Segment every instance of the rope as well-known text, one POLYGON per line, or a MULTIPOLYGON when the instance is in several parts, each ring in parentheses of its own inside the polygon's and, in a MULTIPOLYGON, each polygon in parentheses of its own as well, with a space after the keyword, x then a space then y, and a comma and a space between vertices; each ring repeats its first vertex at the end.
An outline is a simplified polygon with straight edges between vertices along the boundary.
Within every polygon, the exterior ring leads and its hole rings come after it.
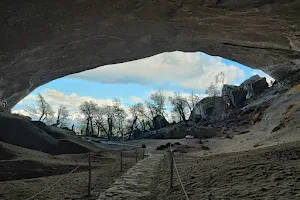
POLYGON ((189 200, 189 198, 182 182, 178 169, 176 164, 175 159, 173 155, 173 151, 171 147, 171 145, 169 148, 172 155, 173 161, 175 168, 175 170, 177 174, 179 181, 185 196, 187 200, 189 200))
POLYGON ((30 200, 42 193, 48 190, 55 185, 65 179, 71 174, 79 168, 89 157, 90 156, 88 156, 71 171, 60 179, 44 189, 36 194, 26 199, 26 200, 30 200))
POLYGON ((186 191, 184 187, 180 176, 178 171, 176 163, 174 158, 173 156, 173 160, 175 168, 177 174, 182 188, 184 193, 187 200, 189 200, 189 198, 186 191))

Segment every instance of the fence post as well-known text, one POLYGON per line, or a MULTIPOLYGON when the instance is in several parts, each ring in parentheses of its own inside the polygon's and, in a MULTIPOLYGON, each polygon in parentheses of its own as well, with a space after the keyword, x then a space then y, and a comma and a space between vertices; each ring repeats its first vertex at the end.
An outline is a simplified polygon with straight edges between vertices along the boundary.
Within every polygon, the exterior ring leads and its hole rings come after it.
POLYGON ((138 152, 136 148, 136 164, 138 161, 138 152))
POLYGON ((89 160, 88 158, 89 162, 89 172, 88 187, 88 195, 90 198, 91 194, 91 154, 89 151, 89 160))
POLYGON ((122 158, 123 160, 122 156, 123 158, 122 152, 123 150, 121 148, 121 150, 120 157, 121 155, 120 164, 120 169, 121 173, 123 170, 122 163, 123 162, 122 158))
POLYGON ((169 184, 170 190, 173 186, 173 153, 171 149, 172 148, 169 149, 170 155, 170 186, 169 184))

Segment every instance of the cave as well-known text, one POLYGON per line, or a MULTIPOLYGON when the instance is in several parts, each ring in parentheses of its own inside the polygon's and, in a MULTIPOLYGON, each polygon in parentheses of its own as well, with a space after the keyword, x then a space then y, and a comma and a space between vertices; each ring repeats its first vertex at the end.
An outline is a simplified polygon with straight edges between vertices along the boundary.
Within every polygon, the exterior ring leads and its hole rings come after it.
POLYGON ((13 1, 3 0, 0 4, 1 25, 0 32, 0 99, 7 101, 8 110, 36 88, 50 81, 67 75, 110 64, 120 63, 143 58, 165 52, 175 51, 194 52, 198 51, 232 60, 255 69, 260 69, 274 78, 283 85, 290 85, 299 81, 300 59, 300 2, 296 0, 246 0, 242 1, 230 0, 179 0, 150 0, 146 1, 136 0, 105 0, 101 1, 89 0, 64 1, 59 0, 39 1, 35 0, 23 1, 17 0, 13 1))

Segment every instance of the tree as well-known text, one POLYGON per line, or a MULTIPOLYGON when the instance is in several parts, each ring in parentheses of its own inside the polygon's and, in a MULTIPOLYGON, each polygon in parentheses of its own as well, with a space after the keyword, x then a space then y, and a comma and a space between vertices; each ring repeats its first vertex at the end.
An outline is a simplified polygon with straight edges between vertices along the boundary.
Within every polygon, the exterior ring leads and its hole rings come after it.
POLYGON ((189 97, 189 103, 190 101, 189 106, 190 104, 189 108, 191 112, 192 112, 192 111, 195 107, 198 102, 200 101, 200 97, 198 95, 194 94, 193 90, 191 94, 189 97))
POLYGON ((100 131, 105 132, 109 139, 111 139, 113 135, 113 129, 115 126, 115 124, 117 124, 118 132, 122 134, 123 134, 124 121, 126 117, 126 113, 124 109, 121 106, 121 102, 118 98, 113 101, 113 105, 107 105, 100 107, 100 108, 97 113, 96 117, 96 121, 95 125, 97 126, 99 135, 100 131))
POLYGON ((91 101, 84 101, 79 107, 80 112, 84 117, 86 121, 86 134, 88 135, 90 132, 91 130, 91 134, 93 134, 93 121, 95 117, 97 112, 99 111, 99 107, 98 106, 95 102, 91 101), (90 129, 89 128, 90 126, 90 129))
POLYGON ((191 107, 189 103, 186 98, 179 94, 176 93, 175 92, 173 97, 169 97, 170 103, 171 103, 173 107, 173 111, 178 113, 178 114, 180 117, 180 121, 185 121, 183 122, 187 123, 187 118, 186 116, 188 111, 191 111, 191 107))
POLYGON ((46 123, 50 122, 51 121, 54 114, 54 112, 50 104, 46 102, 46 101, 43 96, 39 93, 38 94, 36 98, 36 105, 30 106, 29 106, 25 108, 27 112, 28 112, 32 115, 39 116, 39 117, 38 121, 42 121, 46 123))
POLYGON ((205 93, 208 94, 208 95, 213 97, 220 96, 221 92, 220 88, 224 85, 225 76, 224 72, 221 72, 215 76, 215 80, 212 82, 211 82, 210 86, 206 89, 205 93))
POLYGON ((68 109, 64 106, 60 106, 58 109, 57 116, 56 125, 58 126, 60 124, 64 123, 65 120, 69 117, 69 113, 68 109))
POLYGON ((145 131, 145 126, 146 126, 145 122, 143 118, 145 115, 145 109, 143 104, 139 102, 129 107, 129 111, 131 116, 131 119, 128 120, 129 125, 128 127, 129 135, 129 139, 131 139, 131 136, 135 126, 138 121, 140 122, 140 124, 145 131))
POLYGON ((124 122, 127 116, 127 115, 126 111, 122 108, 121 107, 117 107, 116 110, 115 116, 116 120, 116 122, 118 129, 118 133, 121 134, 122 139, 124 135, 124 122))
POLYGON ((164 94, 160 90, 151 94, 148 103, 149 104, 148 107, 152 110, 154 117, 157 116, 164 116, 166 103, 166 98, 164 94))

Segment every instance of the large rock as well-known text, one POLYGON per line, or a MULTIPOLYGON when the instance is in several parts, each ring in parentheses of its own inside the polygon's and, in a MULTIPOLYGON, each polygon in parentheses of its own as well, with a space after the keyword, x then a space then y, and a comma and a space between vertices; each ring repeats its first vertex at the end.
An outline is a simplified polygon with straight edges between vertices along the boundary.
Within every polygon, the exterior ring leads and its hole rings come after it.
POLYGON ((188 52, 200 51, 232 60, 253 68, 260 68, 280 82, 294 82, 299 81, 300 63, 300 19, 299 15, 300 5, 300 0, 281 1, 277 0, 245 0, 241 1, 225 0, 197 0, 181 1, 159 0, 152 1, 118 0, 103 1, 87 0, 68 1, 64 0, 30 1, 23 1, 1 0, 0 5, 0 99, 7 100, 9 109, 37 87, 55 79, 74 73, 104 65, 123 62, 144 58, 160 53, 178 50, 188 52))
POLYGON ((268 84, 265 77, 260 77, 259 75, 255 75, 246 80, 241 84, 241 87, 248 91, 246 98, 250 98, 255 95, 259 94, 263 91, 268 88, 268 84))
POLYGON ((213 123, 219 122, 223 120, 227 117, 229 107, 227 103, 221 98, 223 97, 206 97, 197 103, 191 114, 191 116, 190 120, 196 122, 197 122, 197 119, 205 120, 210 122, 213 123))
POLYGON ((159 116, 155 116, 153 119, 153 123, 155 128, 158 129, 163 128, 169 126, 169 123, 164 116, 158 115, 159 116))
POLYGON ((216 136, 221 133, 221 132, 220 128, 210 127, 203 127, 199 126, 196 126, 192 127, 188 133, 190 135, 194 136, 196 138, 210 138, 216 136))
POLYGON ((18 116, 4 113, 0 113, 0 141, 19 146, 31 149, 42 151, 48 153, 54 154, 58 153, 58 149, 59 141, 52 137, 48 134, 34 125, 30 121, 18 116))
POLYGON ((242 87, 230 85, 224 85, 222 91, 222 97, 227 103, 233 107, 237 107, 241 106, 246 99, 247 91, 242 88, 242 87))
POLYGON ((96 146, 68 133, 68 131, 61 129, 61 131, 55 130, 59 128, 45 126, 47 125, 41 122, 33 122, 21 116, 4 113, 0 113, 0 141, 25 148, 32 149, 52 154, 68 154, 85 153, 90 151, 99 150, 96 146))

